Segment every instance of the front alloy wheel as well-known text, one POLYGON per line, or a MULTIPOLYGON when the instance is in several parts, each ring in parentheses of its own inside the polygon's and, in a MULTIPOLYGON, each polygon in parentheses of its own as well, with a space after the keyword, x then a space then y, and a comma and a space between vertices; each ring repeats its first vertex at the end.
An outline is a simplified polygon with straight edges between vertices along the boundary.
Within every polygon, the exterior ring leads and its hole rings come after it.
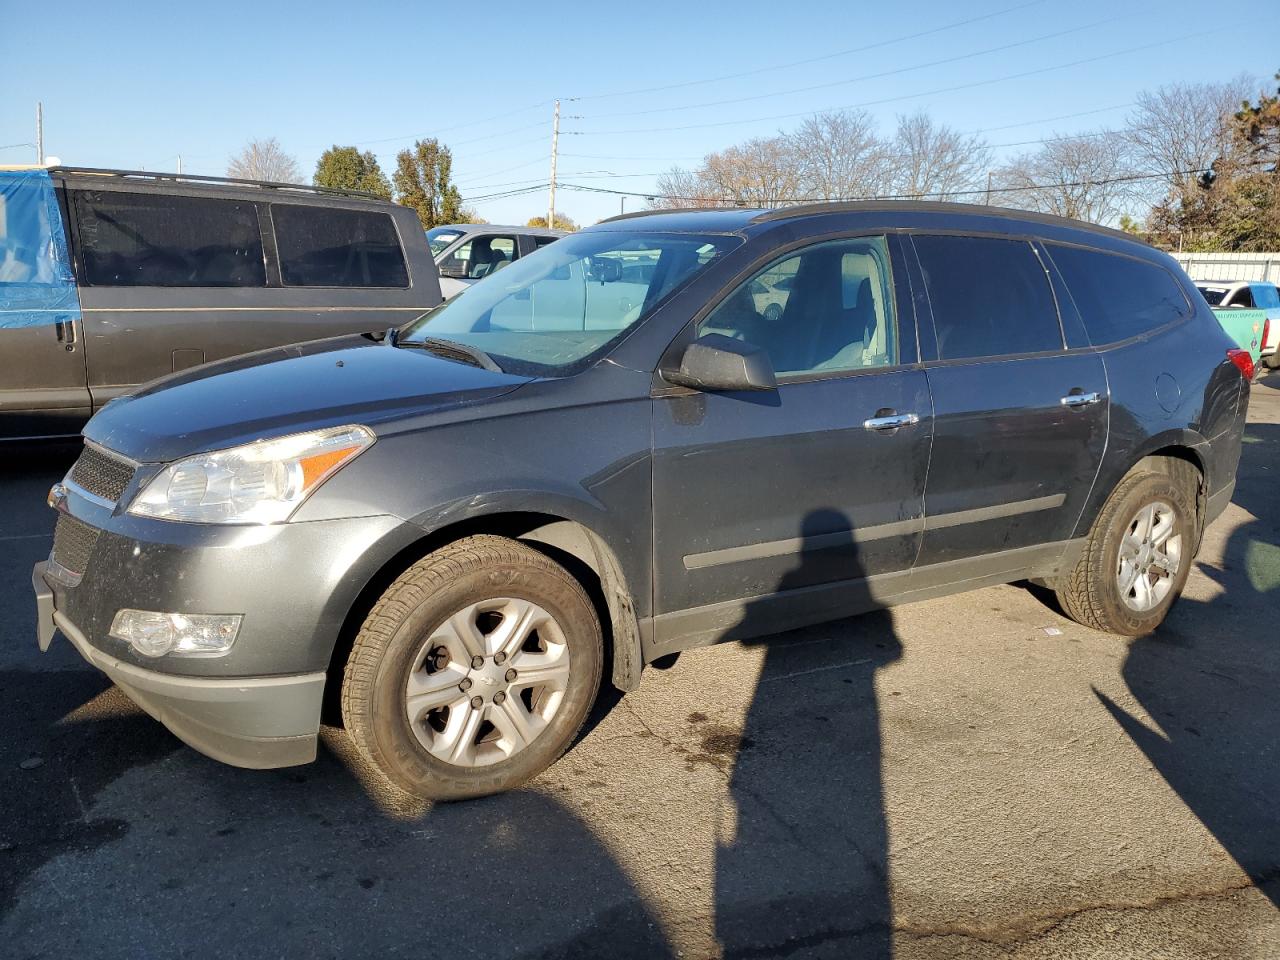
POLYGON ((396 579, 374 606, 357 635, 347 662, 342 691, 342 720, 357 750, 386 778, 404 790, 426 799, 453 799, 491 794, 515 787, 542 771, 562 754, 581 727, 598 690, 604 657, 602 632, 595 607, 581 583, 560 565, 528 545, 501 536, 479 535, 461 539, 426 556, 396 579))
POLYGON ((569 682, 571 655, 561 627, 544 608, 525 599, 501 597, 470 604, 448 616, 421 646, 405 687, 406 716, 419 742, 433 757, 463 767, 483 766, 509 759, 540 736, 559 711, 569 682))

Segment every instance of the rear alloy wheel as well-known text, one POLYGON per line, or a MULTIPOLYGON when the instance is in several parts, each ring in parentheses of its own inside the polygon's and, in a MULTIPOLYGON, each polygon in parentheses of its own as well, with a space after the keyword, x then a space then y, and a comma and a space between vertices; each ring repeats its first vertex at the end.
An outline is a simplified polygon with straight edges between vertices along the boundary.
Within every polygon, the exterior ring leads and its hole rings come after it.
POLYGON ((599 687, 603 659, 601 630, 594 606, 578 581, 550 558, 517 541, 495 536, 468 537, 432 553, 399 576, 374 607, 357 636, 347 664, 342 691, 343 721, 357 749, 387 778, 406 791, 427 799, 453 799, 499 792, 519 785, 556 761, 579 731, 599 687))
POLYGON ((1139 615, 1144 615, 1158 607, 1168 595, 1181 568, 1183 536, 1179 531, 1176 513, 1170 504, 1159 500, 1145 505, 1133 519, 1120 543, 1116 577, 1120 597, 1127 607, 1139 615))
POLYGON ((1096 630, 1136 637, 1156 629, 1185 586, 1198 537, 1195 500, 1199 475, 1194 466, 1178 461, 1169 473, 1147 472, 1130 474, 1117 486, 1098 514, 1075 568, 1064 572, 1057 581, 1057 598, 1069 617, 1096 630))

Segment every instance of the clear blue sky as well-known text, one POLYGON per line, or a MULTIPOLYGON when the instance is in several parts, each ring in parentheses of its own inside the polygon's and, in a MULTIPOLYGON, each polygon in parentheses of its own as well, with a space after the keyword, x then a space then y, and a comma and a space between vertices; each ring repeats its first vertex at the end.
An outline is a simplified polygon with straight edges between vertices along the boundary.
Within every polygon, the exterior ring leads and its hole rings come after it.
MULTIPOLYGON (((791 128, 806 112, 865 104, 888 133, 897 114, 922 108, 961 130, 984 130, 992 144, 1009 144, 1118 124, 1137 92, 1175 81, 1223 80, 1246 71, 1268 85, 1280 63, 1275 0, 1131 2, 1110 0, 871 3, 833 2, 707 2, 466 4, 264 3, 215 5, 64 3, 55 8, 6 3, 0 22, 0 62, 5 82, 0 105, 0 146, 33 141, 35 102, 44 103, 46 152, 73 164, 173 170, 179 153, 189 173, 223 174, 229 157, 251 138, 276 136, 309 176, 326 145, 355 143, 375 152, 389 174, 397 151, 421 136, 437 136, 454 150, 455 178, 469 199, 547 180, 552 99, 562 98, 561 181, 635 191, 653 190, 654 174, 746 138, 791 128), (990 14, 985 19, 898 42, 898 38, 990 14)), ((546 212, 546 191, 476 203, 481 214, 493 222, 521 221, 546 212)), ((586 224, 619 211, 620 198, 565 190, 558 195, 557 209, 586 224)), ((0 149, 0 162, 30 162, 31 147, 0 149)), ((627 210, 640 208, 643 198, 627 198, 627 210)))

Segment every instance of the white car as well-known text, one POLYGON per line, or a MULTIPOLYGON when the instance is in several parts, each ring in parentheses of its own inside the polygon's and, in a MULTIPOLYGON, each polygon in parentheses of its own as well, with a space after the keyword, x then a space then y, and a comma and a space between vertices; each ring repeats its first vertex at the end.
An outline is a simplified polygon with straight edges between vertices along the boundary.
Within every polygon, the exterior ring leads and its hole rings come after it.
POLYGON ((565 232, 540 228, 477 224, 439 225, 427 232, 427 240, 439 271, 441 292, 446 301, 460 293, 480 279, 504 267, 509 263, 565 236, 565 232))

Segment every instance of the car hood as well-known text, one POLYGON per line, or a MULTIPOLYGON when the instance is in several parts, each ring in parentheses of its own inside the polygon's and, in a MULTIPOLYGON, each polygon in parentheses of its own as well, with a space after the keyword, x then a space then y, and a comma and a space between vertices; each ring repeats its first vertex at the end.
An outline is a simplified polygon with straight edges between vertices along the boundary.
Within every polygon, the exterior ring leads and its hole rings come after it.
POLYGON ((359 335, 277 348, 209 364, 160 379, 109 403, 90 420, 83 433, 88 439, 140 462, 159 462, 259 439, 348 423, 362 423, 376 430, 379 423, 480 402, 512 391, 531 379, 487 370, 435 356, 418 347, 393 347, 359 335))

